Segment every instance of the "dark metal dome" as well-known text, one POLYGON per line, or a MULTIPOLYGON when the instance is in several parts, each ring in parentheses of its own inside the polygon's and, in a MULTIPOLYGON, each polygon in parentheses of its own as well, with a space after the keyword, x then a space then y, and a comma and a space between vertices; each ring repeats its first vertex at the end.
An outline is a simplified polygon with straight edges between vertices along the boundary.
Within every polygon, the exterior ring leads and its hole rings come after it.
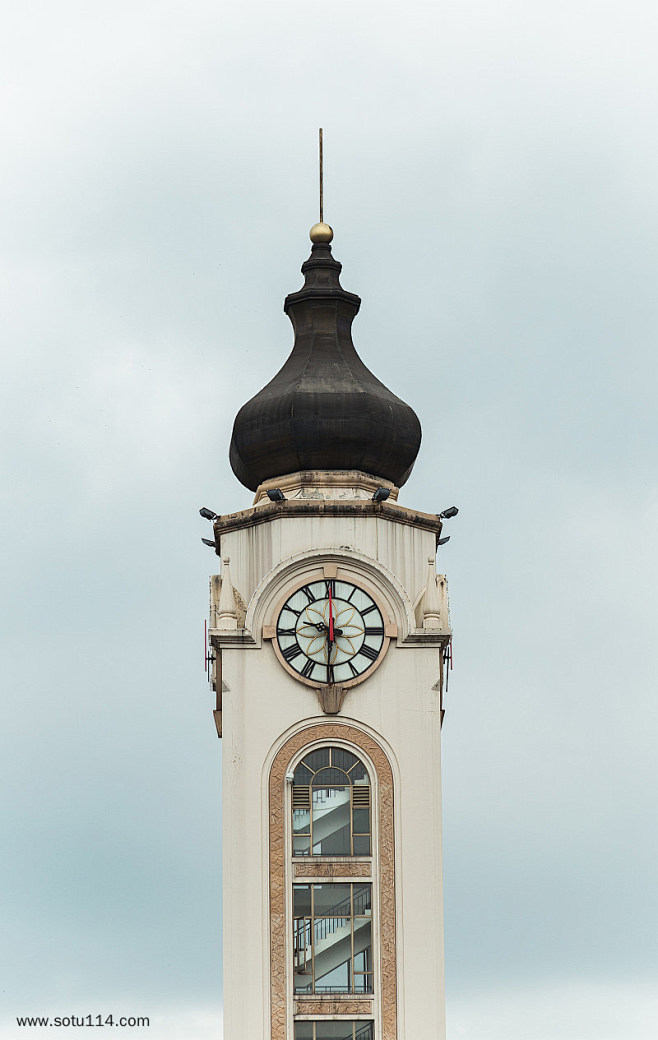
POLYGON ((341 289, 339 278, 342 265, 332 257, 330 244, 316 241, 310 256, 301 269, 306 281, 301 290, 286 297, 284 308, 294 326, 295 340, 291 355, 273 379, 237 412, 230 447, 230 460, 234 473, 245 486, 255 491, 262 482, 293 472, 313 470, 359 470, 401 486, 408 479, 422 441, 420 423, 413 409, 388 390, 361 361, 352 343, 351 324, 360 307, 360 297, 341 289))

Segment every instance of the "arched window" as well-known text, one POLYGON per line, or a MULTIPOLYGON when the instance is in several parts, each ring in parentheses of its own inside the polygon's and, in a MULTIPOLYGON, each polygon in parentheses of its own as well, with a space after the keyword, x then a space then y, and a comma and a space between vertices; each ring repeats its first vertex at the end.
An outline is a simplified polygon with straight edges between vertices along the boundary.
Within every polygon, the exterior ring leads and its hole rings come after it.
POLYGON ((351 752, 339 747, 325 747, 310 751, 295 768, 292 790, 292 812, 293 856, 369 856, 371 852, 371 791, 369 775, 363 763, 351 752))
POLYGON ((397 1008, 395 881, 393 826, 394 788, 391 764, 382 746, 355 725, 330 722, 310 725, 292 734, 277 752, 269 776, 270 840, 270 889, 272 1040, 385 1040, 398 1037, 397 1008))

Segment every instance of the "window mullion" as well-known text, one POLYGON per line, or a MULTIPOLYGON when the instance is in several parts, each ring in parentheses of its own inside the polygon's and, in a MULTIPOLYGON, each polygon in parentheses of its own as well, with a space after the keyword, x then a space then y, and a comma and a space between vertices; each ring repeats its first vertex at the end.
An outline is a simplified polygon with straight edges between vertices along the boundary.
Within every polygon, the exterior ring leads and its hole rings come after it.
POLYGON ((350 981, 350 992, 355 993, 355 972, 354 943, 354 884, 350 883, 350 913, 351 919, 350 923, 351 941, 350 981))
POLYGON ((311 913, 310 928, 311 952, 312 992, 316 994, 315 956, 316 919, 315 918, 315 887, 312 883, 310 887, 311 901, 311 913))

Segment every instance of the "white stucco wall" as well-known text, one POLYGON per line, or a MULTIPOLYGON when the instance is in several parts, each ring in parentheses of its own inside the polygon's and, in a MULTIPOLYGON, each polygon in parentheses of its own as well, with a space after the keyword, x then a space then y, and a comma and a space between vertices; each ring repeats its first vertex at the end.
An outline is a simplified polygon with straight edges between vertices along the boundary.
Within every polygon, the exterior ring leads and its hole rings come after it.
POLYGON ((441 629, 434 633, 418 632, 413 609, 427 581, 428 557, 435 555, 435 533, 375 517, 296 517, 288 520, 284 515, 267 523, 230 532, 222 537, 222 555, 230 557, 231 582, 247 607, 247 642, 242 632, 213 634, 222 648, 223 700, 224 984, 225 1036, 231 1040, 270 1040, 268 803, 267 790, 269 766, 277 749, 292 732, 311 723, 340 721, 363 727, 388 749, 395 778, 395 806, 399 1027, 399 1040, 444 1040, 443 901, 442 897, 439 660, 441 636, 447 633, 447 604, 443 605, 441 629), (381 665, 361 683, 348 690, 339 716, 323 715, 315 691, 292 677, 278 661, 270 640, 262 639, 262 624, 274 624, 273 610, 287 589, 306 574, 315 574, 323 562, 333 563, 352 580, 361 580, 374 589, 398 630, 381 665))

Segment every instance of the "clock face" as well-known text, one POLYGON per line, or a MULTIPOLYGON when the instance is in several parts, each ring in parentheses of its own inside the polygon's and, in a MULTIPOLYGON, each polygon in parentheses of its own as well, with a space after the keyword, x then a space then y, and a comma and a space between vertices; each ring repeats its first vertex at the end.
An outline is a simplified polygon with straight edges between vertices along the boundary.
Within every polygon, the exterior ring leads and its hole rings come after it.
POLYGON ((384 646, 385 627, 381 611, 371 596, 357 585, 338 579, 323 579, 310 582, 298 589, 288 597, 279 614, 276 625, 276 638, 280 654, 288 665, 303 678, 313 683, 344 683, 361 677, 380 659, 384 646))

